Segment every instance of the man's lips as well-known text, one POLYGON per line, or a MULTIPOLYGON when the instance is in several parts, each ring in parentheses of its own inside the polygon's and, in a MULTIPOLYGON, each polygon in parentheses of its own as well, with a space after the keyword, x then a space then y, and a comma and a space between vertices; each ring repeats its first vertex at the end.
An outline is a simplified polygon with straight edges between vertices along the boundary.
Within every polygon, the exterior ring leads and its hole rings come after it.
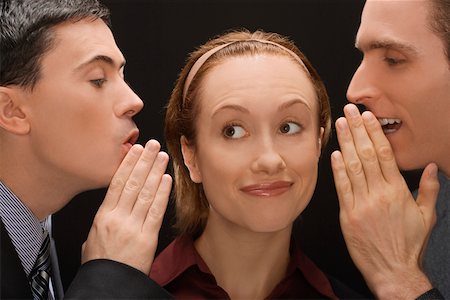
POLYGON ((124 144, 129 146, 130 147, 136 143, 138 139, 139 135, 139 131, 136 127, 136 129, 133 129, 127 137, 124 143, 124 144))
POLYGON ((277 181, 275 182, 255 184, 249 185, 242 188, 241 189, 242 192, 255 196, 262 196, 267 197, 280 195, 289 190, 293 183, 292 182, 284 181, 277 181))
POLYGON ((402 123, 402 122, 400 119, 396 118, 381 118, 377 117, 377 118, 381 125, 384 133, 387 134, 392 133, 396 131, 401 127, 402 123))

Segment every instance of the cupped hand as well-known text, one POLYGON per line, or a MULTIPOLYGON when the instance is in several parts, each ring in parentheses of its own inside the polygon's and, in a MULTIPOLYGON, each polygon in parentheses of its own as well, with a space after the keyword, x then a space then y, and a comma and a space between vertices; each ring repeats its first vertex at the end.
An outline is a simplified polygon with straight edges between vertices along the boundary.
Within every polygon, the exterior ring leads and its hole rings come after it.
POLYGON ((134 145, 127 154, 113 178, 104 200, 95 217, 86 242, 83 246, 82 257, 82 262, 97 259, 109 259, 126 264, 148 274, 152 264, 157 246, 159 232, 167 205, 172 185, 172 178, 165 172, 169 158, 165 152, 160 152, 160 144, 154 140, 149 140, 144 148, 140 145, 134 145))
POLYGON ((336 131, 341 150, 333 152, 331 159, 334 178, 340 205, 340 223, 349 252, 354 262, 363 275, 368 285, 378 298, 404 299, 417 297, 432 287, 421 268, 421 257, 435 221, 435 205, 439 187, 437 176, 437 166, 432 162, 425 168, 420 181, 418 197, 415 201, 397 166, 393 151, 376 117, 370 112, 365 112, 361 115, 355 105, 349 103, 344 109, 345 116, 336 120, 336 131))

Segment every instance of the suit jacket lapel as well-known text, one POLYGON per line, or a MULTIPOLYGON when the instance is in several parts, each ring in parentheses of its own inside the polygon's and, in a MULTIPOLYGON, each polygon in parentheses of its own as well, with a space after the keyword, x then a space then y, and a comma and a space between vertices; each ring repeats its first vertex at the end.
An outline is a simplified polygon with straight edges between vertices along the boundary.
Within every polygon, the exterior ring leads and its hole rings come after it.
POLYGON ((53 291, 54 289, 56 299, 63 299, 64 295, 63 287, 60 274, 58 259, 54 240, 51 236, 50 241, 50 245, 51 249, 50 254, 52 266, 52 279, 53 291))
POLYGON ((28 299, 33 298, 28 280, 19 258, 10 238, 3 223, 0 220, 0 249, 1 253, 0 260, 0 299, 28 299))

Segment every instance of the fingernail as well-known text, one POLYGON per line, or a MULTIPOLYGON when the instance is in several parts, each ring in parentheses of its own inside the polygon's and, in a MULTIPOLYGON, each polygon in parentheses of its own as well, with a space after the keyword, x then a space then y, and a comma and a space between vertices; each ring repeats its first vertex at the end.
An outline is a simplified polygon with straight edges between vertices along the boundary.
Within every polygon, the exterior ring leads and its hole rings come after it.
POLYGON ((340 154, 338 150, 334 151, 331 155, 332 162, 333 160, 336 164, 337 163, 339 162, 340 154))
POLYGON ((345 118, 341 117, 340 118, 336 120, 336 127, 337 127, 341 130, 346 130, 347 128, 347 126, 345 118))
POLYGON ((159 149, 160 145, 159 142, 153 139, 149 140, 146 144, 146 148, 150 149, 148 150, 154 150, 152 151, 159 149))
POLYGON ((368 111, 366 111, 361 115, 364 120, 369 122, 373 122, 377 120, 376 119, 374 115, 372 115, 374 114, 368 111))
POLYGON ((168 154, 166 152, 162 151, 160 151, 157 156, 158 158, 159 159, 165 161, 163 160, 168 160, 169 158, 168 154))
POLYGON ((353 117, 358 115, 359 113, 359 112, 356 106, 352 105, 350 105, 347 107, 347 111, 349 115, 349 116, 353 117))
POLYGON ((134 144, 131 148, 131 150, 130 148, 131 153, 136 154, 140 154, 143 148, 142 145, 138 144, 134 144))

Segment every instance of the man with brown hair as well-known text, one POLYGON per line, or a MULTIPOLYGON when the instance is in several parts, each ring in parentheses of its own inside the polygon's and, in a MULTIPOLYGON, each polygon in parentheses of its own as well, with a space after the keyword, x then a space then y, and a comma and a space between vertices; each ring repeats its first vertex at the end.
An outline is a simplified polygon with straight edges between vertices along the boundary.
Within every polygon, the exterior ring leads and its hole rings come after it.
POLYGON ((347 96, 350 102, 363 105, 369 110, 361 115, 354 104, 349 104, 344 108, 345 118, 339 118, 335 123, 341 150, 332 154, 332 163, 341 209, 340 216, 343 233, 352 258, 377 297, 393 299, 412 299, 424 293, 423 297, 443 297, 450 298, 450 156, 448 152, 450 148, 450 2, 445 0, 392 1, 368 0, 365 5, 356 39, 356 47, 363 53, 364 57, 349 86, 347 96), (408 170, 425 168, 415 202, 397 168, 408 170))

